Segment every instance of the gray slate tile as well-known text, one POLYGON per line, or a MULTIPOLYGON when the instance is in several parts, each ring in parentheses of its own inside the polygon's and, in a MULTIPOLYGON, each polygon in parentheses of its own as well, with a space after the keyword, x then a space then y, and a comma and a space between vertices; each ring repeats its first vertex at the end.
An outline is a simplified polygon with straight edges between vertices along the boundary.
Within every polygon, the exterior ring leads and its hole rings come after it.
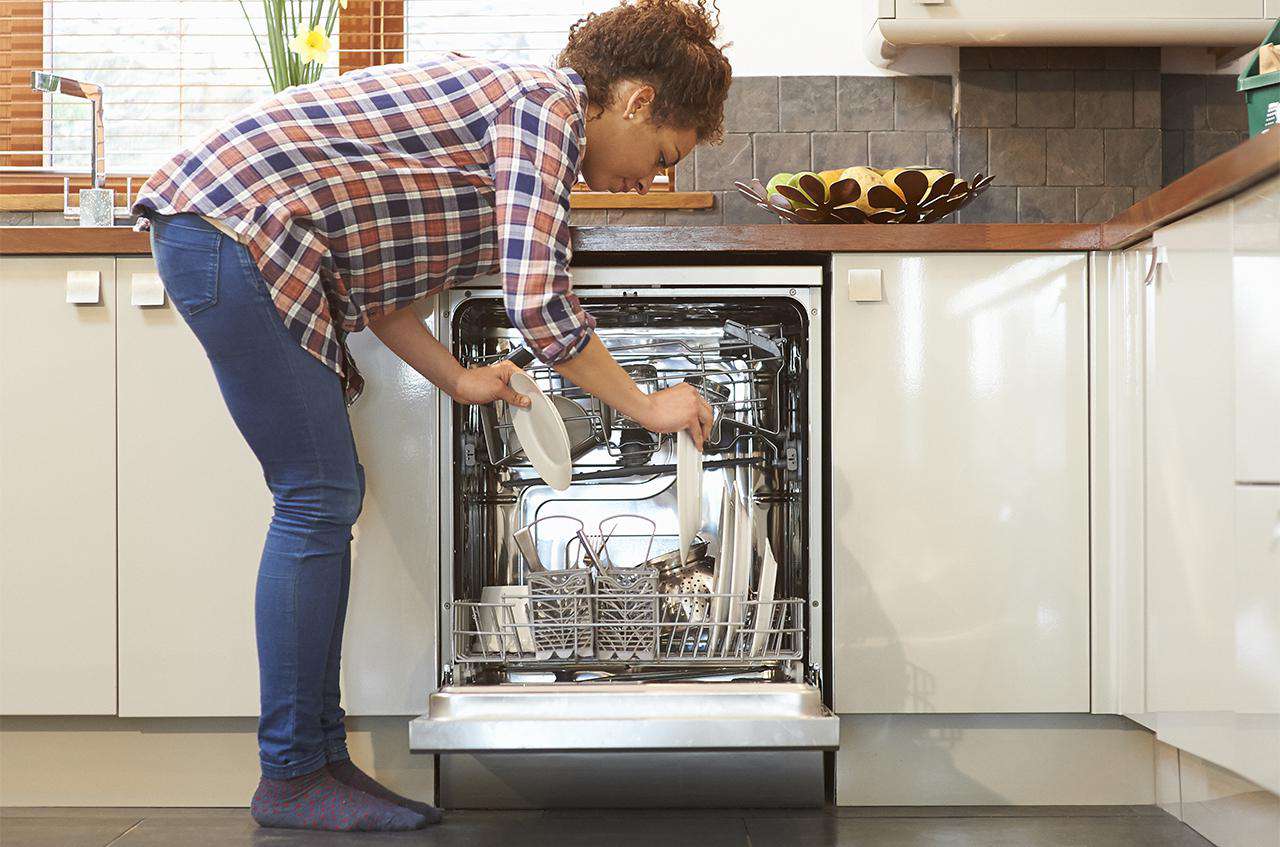
POLYGON ((1105 47, 1104 52, 1104 66, 1109 69, 1160 69, 1160 47, 1105 47))
POLYGON ((955 170, 955 135, 951 132, 927 132, 926 137, 926 164, 931 167, 944 168, 951 171, 955 170))
POLYGON ((1067 70, 1039 70, 1021 71, 1017 71, 1016 122, 1018 127, 1071 127, 1075 125, 1075 104, 1074 73, 1067 70))
POLYGON ((1237 81, 1235 75, 1208 75, 1205 79, 1205 102, 1206 120, 1208 129, 1222 131, 1248 131, 1247 108, 1243 95, 1235 89, 1237 81))
POLYGON ((1135 70, 1133 76, 1133 123, 1134 127, 1157 128, 1161 127, 1161 83, 1159 70, 1135 70))
POLYGON ((1046 59, 1045 66, 1050 69, 1060 69, 1083 70, 1100 68, 1105 66, 1105 49, 1100 47, 1049 47, 1044 49, 1046 59))
POLYGON ((1102 223, 1132 205, 1133 199, 1133 189, 1129 187, 1083 187, 1077 188, 1077 220, 1081 223, 1102 223))
POLYGON ((0 211, 0 226, 31 226, 33 222, 33 213, 21 211, 0 211))
POLYGON ((779 125, 778 77, 734 77, 725 104, 725 133, 766 131, 777 131, 779 125))
POLYGON ((1204 75, 1190 74, 1164 74, 1161 79, 1162 89, 1162 127, 1166 129, 1203 129, 1207 127, 1206 93, 1204 75))
POLYGON ((894 128, 894 90, 893 77, 882 77, 842 76, 837 79, 837 129, 853 131, 862 130, 890 130, 894 128))
POLYGON ((1161 132, 1157 129, 1136 129, 1104 129, 1104 184, 1112 186, 1119 185, 1135 186, 1142 185, 1159 185, 1161 181, 1162 160, 1161 155, 1161 132))
POLYGON ((1046 178, 1046 130, 1033 128, 1002 128, 990 130, 989 154, 991 173, 995 176, 994 185, 1044 185, 1046 178))
POLYGON ((720 190, 731 189, 735 180, 749 180, 753 175, 753 159, 751 137, 747 134, 726 134, 721 144, 710 146, 700 146, 696 148, 695 183, 698 190, 720 190))
POLYGON ((684 157, 675 165, 675 190, 680 191, 692 191, 695 187, 695 170, 696 154, 692 151, 686 151, 684 157))
POLYGON ((924 132, 869 132, 868 143, 870 166, 883 169, 924 164, 927 157, 927 138, 924 132))
POLYGON ((721 225, 723 221, 723 193, 717 192, 714 197, 713 206, 707 209, 687 210, 667 210, 664 217, 664 224, 670 226, 702 226, 721 225))
POLYGON ((1046 147, 1047 163, 1046 184, 1053 186, 1101 185, 1104 181, 1103 130, 1094 128, 1079 129, 1049 129, 1046 133, 1046 147))
POLYGON ((754 173, 763 182, 767 182, 775 173, 812 170, 812 159, 809 133, 756 133, 754 137, 754 173))
POLYGON ((868 132, 815 132, 812 137, 812 154, 814 170, 820 170, 868 164, 868 132))
POLYGON ((608 209, 607 214, 607 224, 612 225, 637 226, 659 226, 665 223, 665 210, 657 209, 608 209))
POLYGON ((735 190, 727 192, 723 195, 723 223, 727 225, 773 223, 779 223, 779 217, 759 207, 749 201, 735 190))
POLYGON ((1206 130, 1187 133, 1186 146, 1186 169, 1190 171, 1235 147, 1242 141, 1242 134, 1237 132, 1213 131, 1206 130))
POLYGON ((1162 185, 1167 185, 1186 174, 1185 153, 1185 143, 1188 133, 1183 130, 1163 130, 1162 135, 1162 185))
POLYGON ((988 135, 989 131, 985 128, 959 128, 957 132, 957 170, 959 175, 967 180, 976 173, 988 174, 988 135))
POLYGON ((1111 127, 1120 128, 1133 126, 1133 75, 1131 71, 1100 70, 1096 71, 1075 71, 1076 83, 1075 101, 1076 127, 1111 127))
POLYGON ((1208 847, 1210 843, 1174 818, 1128 817, 1043 817, 911 819, 857 818, 778 820, 764 818, 747 820, 746 825, 753 847, 826 847, 830 845, 857 845, 861 847, 930 847, 937 845, 955 845, 959 847, 1124 847, 1208 847))
POLYGON ((990 48, 982 47, 959 47, 959 70, 973 70, 990 69, 990 48))
POLYGON ((1016 70, 1041 69, 1047 67, 1045 50, 1040 47, 992 47, 990 51, 990 67, 994 69, 1016 70))
POLYGON ((1075 189, 1071 187, 1023 187, 1018 189, 1018 223, 1075 223, 1075 189))
POLYGON ((1016 74, 1009 71, 960 71, 959 76, 959 127, 1013 127, 1016 119, 1016 74))
POLYGON ((894 76, 895 129, 900 131, 907 130, 950 130, 952 126, 952 84, 950 76, 894 76))
POLYGON ((993 186, 987 189, 967 206, 957 213, 957 221, 961 223, 1015 223, 1017 219, 1017 188, 1010 186, 993 186))
POLYGON ((0 819, 0 843, 7 847, 102 847, 116 839, 139 823, 141 816, 111 814, 109 810, 103 810, 102 815, 84 816, 65 816, 15 817, 7 815, 0 819))
POLYGON ((836 129, 836 78, 832 76, 784 76, 779 79, 779 103, 780 129, 784 132, 811 131, 827 131, 836 129))

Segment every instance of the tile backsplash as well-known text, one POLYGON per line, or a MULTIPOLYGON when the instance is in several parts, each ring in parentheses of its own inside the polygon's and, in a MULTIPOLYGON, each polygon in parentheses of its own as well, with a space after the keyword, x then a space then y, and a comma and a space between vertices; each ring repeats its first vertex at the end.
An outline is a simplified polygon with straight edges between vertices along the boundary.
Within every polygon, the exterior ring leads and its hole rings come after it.
POLYGON ((754 176, 764 181, 778 171, 860 164, 882 167, 904 164, 957 168, 962 176, 993 172, 996 181, 978 201, 948 220, 963 222, 1099 222, 1247 138, 1246 111, 1232 75, 1161 75, 1158 48, 960 48, 959 71, 953 76, 875 77, 745 77, 735 79, 726 108, 726 136, 722 146, 698 148, 692 158, 677 167, 677 189, 713 191, 716 207, 696 212, 624 210, 574 212, 575 224, 732 224, 776 221, 737 195, 732 182, 754 176))

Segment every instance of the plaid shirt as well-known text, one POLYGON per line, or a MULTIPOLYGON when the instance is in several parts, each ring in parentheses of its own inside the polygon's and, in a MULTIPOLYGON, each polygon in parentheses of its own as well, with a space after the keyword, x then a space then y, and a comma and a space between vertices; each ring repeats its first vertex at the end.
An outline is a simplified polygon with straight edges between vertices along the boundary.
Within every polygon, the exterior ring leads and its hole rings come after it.
POLYGON ((248 247, 292 336, 307 350, 342 376, 349 403, 364 384, 347 351, 344 335, 364 328, 370 319, 484 273, 502 272, 508 318, 544 363, 570 359, 586 346, 594 322, 571 293, 569 199, 585 147, 586 86, 573 70, 506 64, 450 54, 431 61, 369 68, 287 90, 233 117, 227 126, 173 157, 140 190, 134 212, 199 213, 229 226, 248 247))

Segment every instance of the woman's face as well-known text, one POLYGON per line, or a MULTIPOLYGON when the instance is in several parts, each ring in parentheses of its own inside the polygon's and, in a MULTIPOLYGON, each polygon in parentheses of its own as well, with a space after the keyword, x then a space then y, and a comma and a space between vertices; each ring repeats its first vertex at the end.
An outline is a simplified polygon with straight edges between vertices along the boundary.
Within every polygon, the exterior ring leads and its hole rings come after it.
POLYGON ((698 139, 694 130, 654 125, 650 119, 650 109, 655 92, 649 84, 623 81, 616 84, 613 104, 598 115, 594 107, 589 109, 586 129, 587 143, 581 174, 591 190, 596 191, 647 193, 654 177, 691 153, 698 139))

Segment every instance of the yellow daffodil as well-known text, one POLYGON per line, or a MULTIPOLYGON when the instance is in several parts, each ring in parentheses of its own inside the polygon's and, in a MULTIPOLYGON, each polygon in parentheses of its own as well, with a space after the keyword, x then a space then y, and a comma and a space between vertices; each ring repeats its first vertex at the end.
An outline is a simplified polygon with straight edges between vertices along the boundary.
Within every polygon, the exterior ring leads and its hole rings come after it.
POLYGON ((304 62, 316 62, 321 64, 325 61, 330 45, 330 40, 318 26, 307 32, 299 31, 291 41, 289 45, 290 50, 300 56, 304 62))

